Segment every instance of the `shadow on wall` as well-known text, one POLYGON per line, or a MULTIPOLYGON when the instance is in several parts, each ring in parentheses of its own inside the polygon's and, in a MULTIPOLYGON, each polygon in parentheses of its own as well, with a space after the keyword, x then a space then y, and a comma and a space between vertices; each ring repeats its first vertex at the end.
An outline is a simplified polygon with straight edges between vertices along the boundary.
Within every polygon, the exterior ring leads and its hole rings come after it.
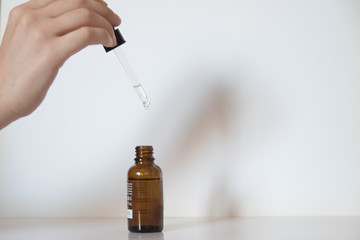
MULTIPOLYGON (((191 184, 193 188, 198 188, 202 183, 198 180, 200 176, 207 186, 203 185, 204 193, 187 192, 199 201, 205 201, 203 206, 207 206, 201 211, 208 216, 236 216, 231 205, 224 204, 219 208, 219 203, 230 203, 232 196, 228 192, 217 196, 218 186, 213 184, 218 175, 223 177, 228 166, 218 167, 233 161, 229 156, 234 129, 237 123, 236 119, 238 115, 239 101, 236 97, 236 90, 232 84, 235 80, 223 74, 212 74, 208 71, 206 75, 199 76, 195 74, 185 81, 177 81, 183 84, 174 88, 164 105, 158 113, 150 126, 162 126, 156 130, 157 134, 151 138, 157 146, 161 146, 161 152, 157 151, 156 157, 162 162, 159 163, 165 174, 165 185, 170 187, 179 186, 177 190, 165 188, 165 191, 176 191, 179 198, 186 196, 185 188, 191 184), (205 172, 199 174, 195 172, 200 169, 205 172), (183 181, 187 175, 189 179, 183 181), (215 213, 213 209, 218 209, 215 213)), ((227 179, 223 178, 218 184, 227 186, 227 179)), ((176 208, 175 203, 167 203, 168 208, 176 208)), ((150 129, 148 134, 155 134, 150 129)), ((181 206, 181 210, 187 206, 181 206)), ((177 203, 182 202, 177 199, 177 203)))
MULTIPOLYGON (((192 154, 203 143, 209 132, 215 130, 222 139, 222 141, 226 141, 228 136, 230 136, 231 126, 234 113, 231 89, 227 86, 221 85, 222 80, 220 79, 216 82, 208 82, 209 86, 205 87, 204 86, 192 87, 192 89, 184 89, 183 102, 185 97, 187 103, 180 102, 177 104, 171 101, 171 111, 176 112, 172 114, 177 120, 173 120, 166 118, 167 123, 163 124, 175 129, 170 132, 176 131, 171 142, 171 146, 166 146, 169 151, 167 159, 172 159, 174 162, 174 156, 179 156, 182 163, 185 163, 188 156, 192 154)), ((166 134, 166 132, 162 130, 162 134, 166 134)))

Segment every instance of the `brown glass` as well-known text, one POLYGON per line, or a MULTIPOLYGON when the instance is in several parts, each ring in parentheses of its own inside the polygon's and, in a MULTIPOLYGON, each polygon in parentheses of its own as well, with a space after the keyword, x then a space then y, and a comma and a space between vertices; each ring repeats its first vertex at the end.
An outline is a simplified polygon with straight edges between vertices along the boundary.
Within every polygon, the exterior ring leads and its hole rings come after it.
POLYGON ((135 165, 130 168, 128 172, 128 230, 131 232, 161 232, 163 229, 163 194, 162 173, 161 168, 154 164, 153 150, 153 146, 138 146, 136 149, 135 165))

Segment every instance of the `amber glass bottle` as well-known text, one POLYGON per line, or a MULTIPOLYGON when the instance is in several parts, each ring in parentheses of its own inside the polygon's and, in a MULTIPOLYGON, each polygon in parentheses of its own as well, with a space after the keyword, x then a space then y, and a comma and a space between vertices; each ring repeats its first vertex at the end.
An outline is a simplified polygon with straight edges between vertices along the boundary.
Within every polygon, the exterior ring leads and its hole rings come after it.
POLYGON ((162 171, 158 166, 154 164, 153 150, 153 146, 136 146, 136 152, 135 165, 130 168, 128 172, 127 195, 128 228, 130 232, 161 232, 163 228, 163 198, 162 175, 162 171))

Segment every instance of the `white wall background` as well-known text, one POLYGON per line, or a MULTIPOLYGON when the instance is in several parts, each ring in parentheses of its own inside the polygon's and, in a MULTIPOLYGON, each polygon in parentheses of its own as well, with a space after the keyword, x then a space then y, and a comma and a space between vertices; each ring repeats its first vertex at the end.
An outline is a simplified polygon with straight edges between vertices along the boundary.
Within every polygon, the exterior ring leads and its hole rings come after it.
MULTIPOLYGON (((359 1, 327 0, 286 1, 212 0, 171 1, 159 0, 108 0, 109 5, 124 19, 120 28, 127 41, 123 48, 148 94, 151 102, 150 110, 145 111, 112 53, 105 54, 101 46, 91 46, 72 57, 61 69, 43 104, 30 116, 17 121, 0 132, 0 217, 37 216, 126 216, 126 170, 133 164, 135 146, 145 144, 154 145, 156 161, 163 169, 165 193, 165 216, 272 216, 295 215, 360 215, 360 176, 359 39, 359 1)), ((21 1, 2 1, 1 20, 3 30, 9 10, 21 1)))

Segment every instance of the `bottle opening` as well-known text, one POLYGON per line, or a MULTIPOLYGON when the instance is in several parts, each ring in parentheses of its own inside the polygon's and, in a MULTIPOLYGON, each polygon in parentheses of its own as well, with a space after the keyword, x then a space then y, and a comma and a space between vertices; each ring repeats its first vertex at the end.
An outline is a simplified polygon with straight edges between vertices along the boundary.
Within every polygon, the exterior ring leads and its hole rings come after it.
POLYGON ((149 158, 153 159, 153 147, 151 146, 138 146, 134 149, 136 149, 136 159, 149 158))

